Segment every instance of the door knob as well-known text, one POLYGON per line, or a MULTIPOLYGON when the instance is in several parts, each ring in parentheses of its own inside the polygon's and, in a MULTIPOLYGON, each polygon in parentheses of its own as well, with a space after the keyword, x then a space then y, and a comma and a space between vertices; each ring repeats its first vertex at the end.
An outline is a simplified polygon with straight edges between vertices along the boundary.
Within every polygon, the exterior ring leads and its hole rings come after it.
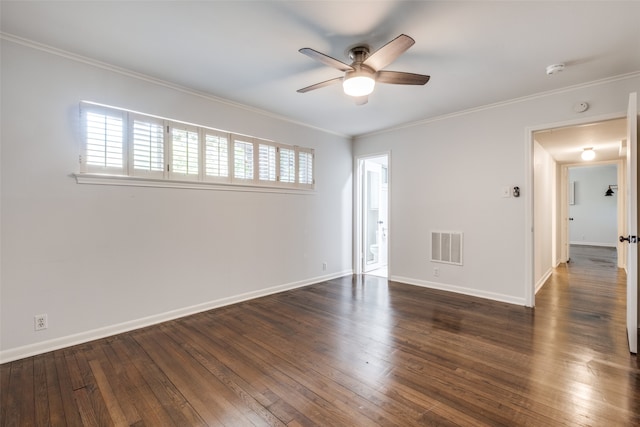
POLYGON ((637 243, 637 236, 631 235, 630 235, 626 237, 622 236, 619 236, 619 241, 622 242, 626 241, 630 243, 637 243))

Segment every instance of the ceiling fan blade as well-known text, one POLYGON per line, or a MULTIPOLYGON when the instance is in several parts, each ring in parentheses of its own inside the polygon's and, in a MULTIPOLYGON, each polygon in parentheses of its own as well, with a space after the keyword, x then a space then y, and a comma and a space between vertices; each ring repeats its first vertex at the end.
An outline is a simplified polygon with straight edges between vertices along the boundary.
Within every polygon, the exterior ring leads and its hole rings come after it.
POLYGON ((337 78, 336 78, 325 81, 312 85, 306 87, 301 89, 297 90, 298 93, 304 93, 327 86, 328 86, 332 84, 337 83, 343 80, 343 77, 339 77, 337 78))
POLYGON ((358 105, 362 105, 367 104, 368 100, 368 95, 363 96, 355 97, 354 96, 355 104, 358 105))
POLYGON ((337 69, 341 71, 352 71, 353 67, 338 60, 315 50, 310 48, 303 48, 298 51, 304 54, 315 60, 320 62, 324 64, 337 69))
POLYGON ((392 71, 378 71, 376 74, 376 82, 383 83, 392 84, 415 85, 422 85, 426 84, 429 80, 431 76, 418 74, 404 72, 392 71))
POLYGON ((370 55, 362 64, 369 66, 375 70, 380 70, 390 64, 415 43, 414 39, 404 34, 400 35, 370 55))

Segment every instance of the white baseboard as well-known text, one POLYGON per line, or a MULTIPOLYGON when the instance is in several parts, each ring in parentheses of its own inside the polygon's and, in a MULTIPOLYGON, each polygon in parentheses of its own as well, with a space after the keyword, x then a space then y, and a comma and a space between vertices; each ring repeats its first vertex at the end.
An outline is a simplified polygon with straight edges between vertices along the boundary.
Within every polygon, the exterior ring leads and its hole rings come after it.
POLYGON ((539 293, 538 292, 543 286, 548 278, 552 275, 553 271, 554 270, 550 268, 550 269, 546 271, 542 278, 536 283, 535 288, 535 294, 539 293))
POLYGON ((502 302, 518 305, 525 306, 525 299, 507 295, 463 287, 440 283, 398 276, 392 276, 388 279, 395 281, 411 285, 452 292, 460 294, 482 298, 502 302))
POLYGON ((259 290, 207 302, 125 322, 45 341, 0 351, 0 364, 76 345, 145 327, 209 310, 257 298, 298 288, 353 274, 353 270, 346 270, 341 272, 259 290))
POLYGON ((569 245, 587 246, 608 247, 612 248, 616 248, 617 247, 617 243, 608 243, 596 242, 576 241, 571 241, 569 245))

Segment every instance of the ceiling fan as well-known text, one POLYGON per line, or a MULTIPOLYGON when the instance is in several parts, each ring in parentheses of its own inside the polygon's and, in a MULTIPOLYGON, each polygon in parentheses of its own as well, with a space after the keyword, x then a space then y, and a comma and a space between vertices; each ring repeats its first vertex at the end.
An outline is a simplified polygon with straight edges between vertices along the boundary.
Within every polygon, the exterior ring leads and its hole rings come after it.
POLYGON ((371 54, 368 47, 362 44, 349 50, 349 57, 354 62, 350 65, 310 48, 303 48, 298 51, 313 59, 344 72, 344 76, 322 82, 297 90, 301 94, 336 83, 342 82, 344 91, 346 94, 354 97, 357 105, 362 105, 368 103, 368 95, 373 91, 376 82, 381 83, 411 85, 425 85, 429 80, 431 76, 425 75, 395 71, 386 71, 382 69, 391 63, 412 46, 416 42, 411 37, 402 34, 371 54))

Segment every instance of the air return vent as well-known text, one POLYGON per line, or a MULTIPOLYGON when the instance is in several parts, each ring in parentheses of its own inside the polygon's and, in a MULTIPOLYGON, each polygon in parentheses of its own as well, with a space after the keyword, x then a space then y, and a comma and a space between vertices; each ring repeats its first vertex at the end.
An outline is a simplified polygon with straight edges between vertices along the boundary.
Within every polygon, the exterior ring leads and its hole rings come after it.
POLYGON ((431 260, 435 262, 445 263, 458 265, 462 265, 463 241, 463 232, 436 231, 432 231, 431 236, 431 260))

